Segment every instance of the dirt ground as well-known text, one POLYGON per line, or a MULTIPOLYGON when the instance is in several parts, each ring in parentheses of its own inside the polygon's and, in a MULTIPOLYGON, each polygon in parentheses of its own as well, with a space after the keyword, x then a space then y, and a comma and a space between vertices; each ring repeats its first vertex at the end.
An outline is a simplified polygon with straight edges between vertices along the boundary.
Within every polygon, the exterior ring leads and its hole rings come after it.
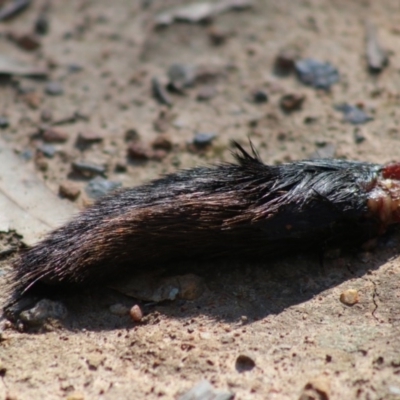
MULTIPOLYGON (((250 137, 265 163, 277 163, 320 155, 383 163, 400 158, 400 37, 398 0, 352 0, 255 1, 249 10, 225 12, 206 24, 173 23, 161 29, 153 28, 156 14, 190 1, 54 0, 48 12, 49 32, 39 38, 39 48, 28 51, 18 46, 15 37, 31 31, 45 3, 38 0, 11 21, 0 22, 0 54, 48 68, 49 74, 45 80, 17 77, 0 80, 0 116, 9 119, 9 126, 0 131, 3 143, 20 155, 21 163, 32 170, 57 195, 61 184, 73 184, 81 191, 73 206, 81 209, 92 201, 85 190, 90 178, 75 173, 70 165, 78 160, 104 166, 106 178, 132 187, 176 169, 232 160, 229 142, 234 139, 246 146, 250 137), (292 74, 284 78, 274 74, 274 58, 284 50, 295 51, 300 57, 328 61, 340 70, 340 80, 329 92, 305 86, 292 74), (206 78, 180 93, 168 93, 173 106, 163 105, 152 94, 152 80, 155 76, 164 85, 169 67, 176 63, 204 68, 206 78), (364 21, 371 20, 378 30, 380 42, 389 52, 390 64, 378 75, 370 74, 366 65, 364 21), (345 102, 361 105, 374 120, 358 126, 347 123, 333 105, 345 102), (43 127, 77 114, 81 115, 55 127, 65 142, 54 144, 55 156, 43 157, 43 127), (284 114, 279 102, 284 94, 305 95, 302 109, 284 114), (195 149, 190 143, 196 132, 216 134, 215 140, 204 150, 195 149), (60 82, 64 93, 49 95, 48 82, 60 82), (159 137, 172 146, 167 152, 154 152, 159 137), (253 102, 254 91, 266 92, 268 102, 253 102), (95 143, 77 141, 79 134, 95 135, 95 143), (128 147, 134 145, 137 157, 127 157, 128 147)), ((127 315, 117 317, 108 308, 118 302, 130 307, 138 302, 104 287, 64 298, 69 317, 37 332, 21 332, 11 326, 0 335, 0 399, 177 399, 200 381, 206 379, 218 390, 234 394, 236 399, 400 399, 399 284, 398 232, 382 240, 374 251, 359 251, 351 255, 336 254, 326 259, 322 270, 317 255, 301 255, 263 265, 233 265, 223 269, 213 268, 204 276, 206 288, 202 296, 192 301, 178 300, 156 304, 140 303, 146 317, 137 324, 127 315), (340 294, 349 289, 358 290, 359 302, 351 307, 340 302, 340 294)), ((1 250, 16 242, 16 237, 13 232, 0 235, 1 250)), ((0 272, 8 269, 14 255, 1 259, 0 272)))

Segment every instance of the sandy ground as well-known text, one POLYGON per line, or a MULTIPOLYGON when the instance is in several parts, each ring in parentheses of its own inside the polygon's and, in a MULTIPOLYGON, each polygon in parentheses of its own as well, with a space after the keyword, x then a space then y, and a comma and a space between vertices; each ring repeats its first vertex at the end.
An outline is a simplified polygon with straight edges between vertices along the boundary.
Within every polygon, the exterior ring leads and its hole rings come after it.
MULTIPOLYGON (((310 157, 317 151, 329 151, 336 157, 384 163, 399 158, 400 47, 399 2, 394 0, 379 1, 255 1, 253 9, 220 15, 210 24, 175 24, 160 30, 153 29, 154 15, 172 6, 189 2, 167 1, 112 1, 53 1, 48 15, 50 26, 48 34, 40 38, 41 47, 28 53, 9 39, 11 32, 18 35, 31 31, 44 3, 36 0, 26 12, 0 26, 0 54, 50 68, 46 81, 18 77, 0 82, 0 114, 9 119, 9 126, 0 132, 7 145, 25 157, 26 168, 35 168, 37 174, 56 195, 62 183, 73 182, 82 192, 74 204, 81 209, 91 201, 84 189, 89 179, 71 172, 71 162, 82 161, 105 165, 107 178, 132 187, 167 172, 196 165, 232 160, 228 143, 232 138, 246 145, 249 136, 265 162, 276 163, 310 157), (279 77, 272 72, 276 54, 288 48, 302 56, 330 62, 340 70, 341 79, 328 93, 301 84, 294 75, 279 77), (212 78, 171 97, 173 107, 162 105, 152 96, 151 81, 154 76, 164 83, 169 65, 177 63, 207 67, 212 78), (381 42, 390 53, 390 64, 379 76, 370 75, 365 62, 364 21, 368 18, 376 25, 381 42), (58 127, 66 137, 66 142, 54 145, 57 151, 53 158, 41 157, 37 150, 43 143, 37 132, 51 113, 53 121, 69 117, 78 111, 85 117, 58 127), (161 161, 133 161, 127 157, 127 131, 139 134, 139 143, 148 150, 162 134, 173 147, 161 161), (343 121, 343 116, 332 106, 344 102, 361 105, 375 119, 358 127, 343 121), (288 114, 281 112, 280 97, 292 93, 306 96, 302 109, 288 114), (216 138, 206 151, 194 151, 188 144, 196 132, 216 133, 216 138), (83 147, 77 145, 78 134, 89 132, 99 135, 103 141, 83 147), (45 93, 49 81, 61 82, 64 93, 55 97, 45 93), (264 90, 270 100, 257 104, 251 100, 254 90, 264 90), (208 90, 215 96, 199 102, 199 92, 208 90), (211 40, 219 35, 224 39, 219 46, 211 40)), ((0 399, 176 399, 204 378, 236 399, 329 399, 400 399, 399 288, 400 262, 397 255, 400 236, 394 233, 371 252, 360 251, 353 255, 338 254, 326 260, 322 270, 317 256, 298 256, 264 265, 233 265, 220 271, 214 267, 205 275, 206 291, 195 301, 180 300, 154 305, 140 303, 146 315, 141 323, 134 323, 129 316, 115 316, 108 307, 119 302, 130 307, 137 301, 105 288, 64 298, 69 313, 66 320, 50 324, 38 332, 20 332, 12 326, 2 332, 0 339, 0 399), (339 301, 342 291, 357 289, 360 301, 350 308, 339 301), (255 362, 245 371, 240 369, 245 355, 255 362)), ((14 233, 0 236, 2 249, 16 241, 14 233)), ((0 268, 8 269, 13 256, 1 260, 0 268)))

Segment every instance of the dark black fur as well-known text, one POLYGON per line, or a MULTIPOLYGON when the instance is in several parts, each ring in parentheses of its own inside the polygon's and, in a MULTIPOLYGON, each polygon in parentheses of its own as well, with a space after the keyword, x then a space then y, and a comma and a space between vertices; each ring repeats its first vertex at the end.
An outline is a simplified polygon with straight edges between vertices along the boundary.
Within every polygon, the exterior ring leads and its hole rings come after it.
POLYGON ((114 278, 127 270, 138 272, 170 262, 189 260, 228 259, 260 260, 273 256, 316 247, 322 249, 331 245, 346 245, 360 243, 378 234, 379 222, 367 216, 368 185, 377 178, 381 165, 337 160, 321 160, 301 161, 275 166, 264 165, 253 151, 251 156, 236 144, 239 153, 235 154, 238 163, 184 170, 136 188, 120 190, 103 198, 64 226, 56 230, 36 246, 22 253, 15 265, 11 283, 12 291, 11 298, 16 299, 40 281, 48 283, 83 284, 102 281, 114 278))

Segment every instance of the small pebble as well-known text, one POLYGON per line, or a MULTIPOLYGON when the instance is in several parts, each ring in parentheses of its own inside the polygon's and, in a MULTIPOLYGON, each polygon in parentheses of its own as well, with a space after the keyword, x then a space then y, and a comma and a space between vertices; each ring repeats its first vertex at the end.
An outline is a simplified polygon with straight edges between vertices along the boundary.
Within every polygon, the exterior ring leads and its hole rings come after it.
POLYGON ((145 161, 149 160, 160 161, 164 159, 167 155, 166 151, 161 149, 157 149, 153 150, 145 147, 137 143, 132 143, 128 148, 128 155, 132 160, 137 161, 145 161))
POLYGON ((216 138, 216 134, 214 133, 203 132, 199 132, 194 135, 194 137, 192 143, 196 146, 200 148, 205 147, 211 144, 214 139, 216 138))
POLYGON ((33 109, 37 109, 41 104, 42 100, 42 96, 39 92, 35 91, 30 91, 30 92, 23 94, 20 96, 21 100, 25 102, 25 104, 26 104, 33 109))
POLYGON ((45 142, 54 143, 62 143, 67 141, 69 137, 69 134, 65 131, 55 128, 52 128, 45 130, 42 136, 42 137, 45 142))
POLYGON ((68 181, 61 183, 59 187, 59 192, 60 196, 64 197, 71 200, 76 200, 78 197, 81 191, 78 185, 72 182, 68 181))
POLYGON ((206 101, 216 96, 217 92, 216 88, 213 86, 209 85, 205 85, 198 89, 197 95, 196 97, 198 101, 206 101))
POLYGON ((3 129, 7 128, 9 125, 9 121, 6 117, 0 116, 0 128, 3 129))
POLYGON ((152 151, 150 154, 150 159, 156 161, 161 161, 167 156, 167 152, 166 151, 161 149, 159 149, 152 151))
POLYGON ((92 131, 85 131, 78 134, 78 142, 82 144, 91 144, 98 143, 102 141, 103 141, 103 136, 96 132, 92 131))
POLYGON ((159 135, 152 143, 152 148, 155 149, 160 150, 171 151, 173 146, 169 136, 165 135, 159 135))
POLYGON ((62 84, 59 82, 54 82, 48 82, 45 86, 45 93, 52 96, 58 96, 63 94, 64 92, 64 90, 62 84))
POLYGON ((312 86, 319 89, 329 90, 331 86, 339 81, 339 73, 337 69, 331 64, 322 62, 312 59, 303 59, 295 62, 295 67, 298 77, 304 84, 312 86))
POLYGON ((34 307, 28 310, 21 312, 19 316, 22 321, 30 325, 40 325, 49 318, 54 319, 64 319, 67 315, 67 310, 65 306, 61 302, 53 301, 47 299, 43 299, 38 302, 34 307))
POLYGON ((251 371, 256 365, 253 359, 248 356, 244 355, 239 355, 236 360, 235 365, 235 367, 238 372, 242 372, 251 371))
POLYGON ((378 73, 382 71, 388 64, 389 60, 388 55, 388 51, 383 48, 378 38, 375 26, 372 23, 368 22, 365 24, 366 34, 366 53, 369 69, 371 73, 378 73))
POLYGON ((372 120, 373 120, 373 118, 367 114, 360 108, 356 106, 350 105, 346 103, 342 103, 344 104, 339 104, 335 106, 335 109, 342 112, 344 116, 344 120, 355 125, 363 124, 372 120))
POLYGON ((207 31, 208 36, 210 41, 212 45, 216 46, 220 46, 224 44, 226 42, 230 35, 230 33, 214 26, 211 26, 207 31))
POLYGON ((291 94, 287 94, 283 96, 282 97, 280 101, 280 106, 283 111, 287 113, 300 110, 301 109, 305 99, 305 95, 291 94))
POLYGON ((26 50, 27 51, 33 51, 37 49, 41 46, 41 42, 39 37, 32 33, 25 33, 27 34, 17 35, 12 35, 11 39, 22 49, 26 50))
POLYGON ((72 74, 75 73, 81 72, 84 69, 82 65, 74 63, 72 63, 67 66, 68 70, 68 72, 72 74))
POLYGON ((49 158, 53 158, 57 150, 56 149, 53 145, 49 144, 42 144, 37 147, 37 150, 42 153, 45 157, 49 158))
POLYGON ((106 167, 103 165, 96 164, 88 162, 85 162, 75 161, 72 163, 72 167, 75 172, 78 172, 84 175, 90 175, 88 176, 99 175, 104 175, 106 171, 106 167))
POLYGON ((39 170, 43 172, 47 171, 48 169, 48 162, 44 157, 43 155, 39 154, 38 153, 35 159, 35 164, 38 169, 39 170))
POLYGON ((340 296, 340 301, 344 304, 350 306, 351 306, 359 302, 359 295, 357 290, 355 289, 349 289, 344 291, 343 291, 340 296))
POLYGON ((112 314, 120 316, 128 315, 130 312, 130 311, 129 307, 119 303, 118 303, 110 306, 109 309, 112 314))
POLYGON ((4 364, 3 364, 1 360, 0 361, 0 377, 4 377, 7 371, 7 369, 4 364))
POLYGON ((150 155, 149 150, 145 148, 140 144, 136 143, 133 143, 129 145, 128 150, 128 155, 132 160, 139 161, 146 161, 150 159, 150 155))
POLYGON ((152 81, 152 89, 154 98, 161 104, 167 105, 168 106, 172 106, 173 103, 165 88, 157 78, 153 78, 152 81))
POLYGON ((134 322, 139 322, 141 321, 143 317, 143 313, 139 305, 134 305, 129 311, 129 313, 131 317, 134 322))
POLYGON ((35 22, 35 32, 40 35, 45 35, 48 33, 49 29, 49 21, 47 13, 41 13, 38 17, 35 22))
POLYGON ((255 89, 251 94, 251 98, 254 103, 259 104, 265 103, 268 102, 269 98, 267 93, 265 90, 259 89, 255 89))
POLYGON ((115 166, 114 171, 117 173, 125 173, 127 170, 127 166, 125 162, 119 161, 118 161, 115 166))
POLYGON ((124 137, 125 137, 125 141, 136 141, 140 139, 140 136, 137 130, 133 128, 126 130, 124 137))
POLYGON ((192 86, 196 77, 196 72, 194 67, 182 64, 172 64, 169 68, 167 74, 169 79, 169 83, 168 85, 169 89, 173 89, 177 91, 180 91, 187 87, 192 86))
POLYGON ((52 111, 48 109, 43 109, 40 116, 42 122, 50 122, 52 120, 53 116, 52 111))
POLYGON ((156 131, 161 132, 161 133, 165 132, 169 129, 171 122, 171 121, 174 117, 175 116, 168 111, 169 110, 161 109, 156 119, 154 120, 153 125, 156 131))
POLYGON ((19 156, 25 161, 29 161, 33 158, 33 154, 32 150, 28 149, 27 149, 23 151, 22 151, 19 156))
POLYGON ((89 182, 86 187, 85 190, 89 197, 96 200, 100 198, 106 194, 122 186, 123 185, 119 182, 107 180, 101 177, 96 177, 89 182))
POLYGON ((293 72, 295 68, 295 62, 297 58, 297 54, 298 53, 293 50, 284 50, 278 54, 275 60, 274 65, 274 71, 276 75, 282 76, 286 76, 293 72))
POLYGON ((356 127, 353 133, 354 140, 356 144, 359 144, 365 141, 366 139, 366 138, 363 132, 360 128, 356 127))

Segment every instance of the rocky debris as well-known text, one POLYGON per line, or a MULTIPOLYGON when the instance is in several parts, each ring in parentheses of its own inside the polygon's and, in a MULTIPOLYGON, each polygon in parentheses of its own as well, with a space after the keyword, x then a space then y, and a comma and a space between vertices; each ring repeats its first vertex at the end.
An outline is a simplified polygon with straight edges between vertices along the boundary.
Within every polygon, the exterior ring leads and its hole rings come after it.
POLYGON ((66 142, 69 138, 69 134, 65 131, 55 128, 50 128, 43 131, 42 138, 45 142, 52 143, 62 143, 66 142))
POLYGON ((184 89, 193 85, 195 81, 196 77, 196 69, 194 66, 182 64, 172 64, 169 68, 167 72, 168 77, 169 81, 167 86, 169 90, 178 92, 182 92, 184 89))
POLYGON ((121 161, 117 161, 116 165, 115 163, 114 171, 117 173, 125 173, 127 170, 127 164, 125 162, 121 161))
POLYGON ((40 35, 44 35, 48 34, 50 26, 48 11, 48 7, 43 7, 43 8, 37 17, 34 24, 34 30, 36 34, 40 35))
POLYGON ((251 92, 251 101, 257 104, 262 104, 268 102, 269 98, 267 93, 265 90, 261 89, 256 89, 251 92))
POLYGON ((126 130, 125 135, 124 133, 124 138, 126 142, 137 141, 140 139, 140 136, 137 130, 133 128, 126 130))
POLYGON ((134 322, 139 322, 142 320, 143 316, 143 312, 139 305, 135 304, 129 311, 129 313, 131 317, 134 322))
POLYGON ((156 150, 160 150, 171 151, 173 147, 173 145, 169 136, 164 134, 163 135, 159 135, 152 143, 152 148, 156 150))
POLYGON ((285 94, 287 95, 282 96, 280 100, 280 106, 283 111, 287 113, 291 113, 291 112, 300 110, 301 109, 305 99, 305 95, 293 94, 285 94))
POLYGON ((389 62, 388 53, 382 46, 379 41, 375 26, 370 22, 365 22, 366 42, 366 56, 368 64, 369 70, 372 73, 379 73, 387 66, 389 62))
POLYGON ((150 150, 146 148, 142 145, 138 143, 133 143, 129 145, 128 150, 128 155, 132 160, 139 161, 146 161, 150 159, 151 157, 150 150))
POLYGON ((251 371, 256 365, 253 359, 246 355, 239 355, 236 360, 235 364, 235 368, 238 372, 242 372, 251 371))
POLYGON ((274 63, 274 73, 279 76, 287 76, 291 74, 295 69, 295 63, 298 58, 298 53, 294 50, 282 50, 276 57, 274 63))
POLYGON ((59 192, 60 196, 68 199, 73 201, 77 199, 80 194, 80 190, 81 191, 79 186, 73 182, 69 181, 64 181, 66 182, 61 183, 59 187, 59 192))
POLYGON ((231 400, 234 398, 234 394, 228 392, 224 392, 216 390, 214 388, 208 381, 204 380, 199 383, 187 392, 180 397, 179 396, 179 400, 231 400))
POLYGON ((347 289, 340 294, 340 301, 344 304, 349 306, 353 306, 355 304, 359 302, 359 294, 357 290, 355 289, 347 289))
POLYGON ((159 161, 163 160, 167 155, 167 151, 160 149, 156 149, 154 150, 144 146, 144 145, 137 143, 131 143, 128 147, 128 157, 133 161, 149 161, 147 160, 159 161))
POLYGON ((73 74, 79 73, 80 72, 84 70, 84 67, 80 64, 74 62, 67 64, 67 69, 68 73, 73 74))
POLYGON ((22 49, 28 51, 32 51, 36 50, 41 47, 41 42, 39 37, 33 33, 27 33, 19 34, 12 32, 10 32, 7 36, 9 40, 10 40, 16 44, 22 49))
POLYGON ((351 123, 355 125, 363 124, 373 120, 373 118, 367 114, 366 114, 364 110, 357 106, 350 105, 346 103, 342 103, 335 106, 335 109, 343 113, 344 117, 344 121, 351 123))
POLYGON ((68 312, 65 306, 61 302, 53 301, 47 299, 43 299, 38 302, 34 307, 28 310, 22 311, 19 316, 22 321, 28 325, 39 325, 43 324, 46 320, 53 319, 57 319, 61 320, 66 318, 68 312))
POLYGON ((60 82, 52 81, 53 82, 48 82, 45 86, 45 93, 52 96, 59 96, 63 94, 64 92, 64 90, 62 85, 60 82))
POLYGON ((57 125, 61 125, 70 124, 80 121, 85 121, 86 123, 89 119, 89 117, 79 111, 75 111, 70 115, 54 120, 52 123, 53 126, 57 125))
POLYGON ((155 130, 162 133, 167 131, 169 128, 173 119, 175 118, 175 114, 170 111, 170 110, 164 108, 159 111, 157 118, 154 120, 153 125, 155 130))
POLYGON ((49 166, 48 162, 45 158, 43 154, 39 152, 40 153, 37 153, 34 160, 36 168, 41 171, 44 172, 48 170, 48 166, 49 166))
POLYGON ((295 69, 297 73, 299 80, 305 84, 313 87, 319 89, 329 90, 331 86, 339 81, 339 73, 337 69, 331 64, 327 62, 322 62, 312 59, 303 59, 295 62, 295 69))
POLYGON ((57 151, 56 147, 50 144, 41 144, 37 146, 37 151, 44 155, 45 157, 49 158, 53 158, 57 151))
POLYGON ((215 46, 220 46, 226 43, 227 39, 231 36, 231 33, 223 30, 215 26, 211 26, 211 27, 207 29, 207 34, 211 44, 215 46))
POLYGON ((30 107, 30 108, 35 109, 39 108, 41 104, 43 99, 41 94, 37 91, 33 90, 22 94, 19 96, 22 101, 30 107))
POLYGON ((10 2, 1 7, 0 12, 0 21, 5 21, 15 17, 27 9, 30 5, 32 1, 33 0, 14 0, 10 2))
POLYGON ((209 84, 213 82, 225 74, 227 67, 222 67, 218 65, 206 64, 201 64, 196 66, 196 71, 195 84, 209 84))
POLYGON ((174 22, 200 23, 208 21, 220 14, 232 10, 244 10, 252 7, 253 3, 251 0, 220 0, 216 2, 200 2, 173 8, 173 9, 158 14, 155 18, 155 25, 158 27, 168 26, 174 22))
POLYGON ((4 129, 9 127, 9 121, 7 117, 1 116, 0 117, 0 129, 4 129))
POLYGON ((197 93, 196 98, 199 101, 207 101, 211 99, 217 95, 217 91, 215 87, 216 86, 208 85, 202 85, 204 86, 200 87, 197 93))
POLYGON ((209 146, 216 137, 217 136, 215 133, 209 132, 197 132, 194 136, 192 143, 195 147, 200 148, 204 148, 209 146))
POLYGON ((106 167, 103 165, 96 164, 91 162, 79 161, 75 161, 71 164, 72 166, 73 171, 74 171, 86 176, 105 175, 106 171, 106 167))
POLYGON ((366 139, 366 138, 363 131, 358 127, 356 127, 353 133, 354 141, 357 144, 359 144, 365 141, 366 139))
POLYGON ((99 143, 103 141, 103 136, 97 132, 91 131, 84 131, 80 133, 79 134, 77 138, 76 145, 81 148, 86 148, 96 143, 99 143))
POLYGON ((108 193, 117 189, 122 186, 121 182, 111 181, 101 177, 95 177, 85 186, 85 191, 89 197, 96 200, 102 197, 108 193))
POLYGON ((159 103, 165 105, 170 106, 174 105, 164 86, 159 80, 159 79, 154 77, 151 82, 152 88, 152 92, 154 97, 159 103))

